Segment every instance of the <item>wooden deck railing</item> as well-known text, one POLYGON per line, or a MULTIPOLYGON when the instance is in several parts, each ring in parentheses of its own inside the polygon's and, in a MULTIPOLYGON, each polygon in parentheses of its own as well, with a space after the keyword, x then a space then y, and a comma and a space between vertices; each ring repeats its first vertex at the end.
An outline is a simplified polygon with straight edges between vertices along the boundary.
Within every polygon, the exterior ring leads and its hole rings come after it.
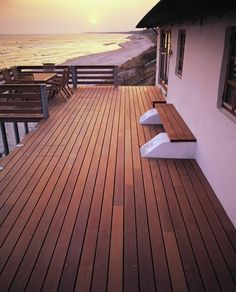
MULTIPOLYGON (((40 121, 38 120, 48 117, 48 101, 46 89, 46 85, 26 84, 6 84, 0 70, 0 131, 3 143, 5 156, 9 153, 9 149, 6 135, 5 122, 14 122, 14 130, 17 144, 19 141, 19 136, 17 122, 24 122, 26 134, 28 131, 28 122, 40 121)), ((87 65, 80 65, 78 66, 70 66, 71 70, 69 82, 75 88, 80 85, 109 85, 118 86, 118 66, 102 65, 95 65, 91 66, 87 65)), ((43 65, 38 66, 17 66, 20 73, 30 73, 43 72, 43 65)), ((55 72, 60 76, 62 76, 63 70, 69 66, 64 65, 55 66, 55 72)))
MULTIPOLYGON (((77 85, 111 85, 118 86, 118 67, 111 65, 79 65, 75 66, 71 66, 71 71, 69 83, 74 85, 72 86, 77 88, 77 85)), ((43 66, 17 66, 18 70, 23 73, 30 72, 43 72, 43 66)), ((55 66, 55 71, 60 77, 64 69, 69 66, 63 65, 55 66)))
MULTIPOLYGON (((9 153, 9 149, 8 142, 5 125, 5 122, 13 122, 14 128, 14 132, 16 140, 17 145, 20 141, 20 140, 17 122, 24 122, 25 129, 25 133, 28 134, 28 126, 27 122, 36 122, 40 120, 49 116, 47 94, 46 89, 46 85, 28 84, 0 84, 0 125, 1 135, 3 146, 5 156, 9 153)), ((3 155, 0 153, 0 157, 3 155)))
POLYGON ((12 121, 24 122, 27 121, 37 121, 43 118, 48 118, 48 103, 47 98, 46 85, 34 84, 0 84, 0 121, 5 122, 9 120, 12 121))

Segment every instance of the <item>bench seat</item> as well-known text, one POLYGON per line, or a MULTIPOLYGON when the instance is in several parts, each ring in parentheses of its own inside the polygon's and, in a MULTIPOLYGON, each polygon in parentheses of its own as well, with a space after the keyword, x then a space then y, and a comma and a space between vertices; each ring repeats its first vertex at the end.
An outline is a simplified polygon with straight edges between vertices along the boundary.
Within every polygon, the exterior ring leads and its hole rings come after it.
POLYGON ((166 103, 166 100, 164 96, 159 88, 156 88, 155 94, 155 98, 152 102, 153 108, 154 108, 156 104, 161 104, 166 103))
POLYGON ((195 142, 197 141, 195 137, 180 115, 177 111, 173 104, 158 104, 157 103, 156 108, 160 116, 160 119, 163 125, 165 130, 168 135, 171 142, 195 142))
POLYGON ((145 113, 140 117, 140 123, 144 125, 157 124, 162 124, 165 130, 165 132, 157 135, 150 140, 148 142, 141 146, 140 151, 142 157, 153 158, 159 158, 190 159, 194 158, 197 141, 195 137, 182 118, 177 111, 173 104, 156 104, 156 108, 151 109, 145 113))

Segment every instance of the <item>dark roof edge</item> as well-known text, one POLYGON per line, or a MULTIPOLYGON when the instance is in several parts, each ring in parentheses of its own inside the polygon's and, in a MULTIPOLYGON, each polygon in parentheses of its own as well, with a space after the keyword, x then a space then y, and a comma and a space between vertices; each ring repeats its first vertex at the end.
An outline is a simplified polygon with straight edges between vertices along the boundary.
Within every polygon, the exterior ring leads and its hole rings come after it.
POLYGON ((225 0, 220 3, 216 2, 213 0, 165 0, 161 0, 145 15, 137 25, 136 28, 151 28, 166 25, 174 24, 180 22, 191 20, 212 15, 221 16, 230 11, 236 11, 236 0, 225 0))

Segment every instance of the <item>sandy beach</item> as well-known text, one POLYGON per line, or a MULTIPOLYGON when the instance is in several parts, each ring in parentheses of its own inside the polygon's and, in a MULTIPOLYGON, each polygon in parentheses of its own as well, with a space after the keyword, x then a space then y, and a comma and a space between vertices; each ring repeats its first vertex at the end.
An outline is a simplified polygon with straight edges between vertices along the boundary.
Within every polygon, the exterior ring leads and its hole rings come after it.
POLYGON ((117 65, 119 66, 123 64, 127 61, 139 55, 144 51, 154 45, 151 40, 141 34, 135 33, 128 37, 127 38, 127 42, 119 44, 120 48, 119 49, 102 53, 94 54, 89 55, 72 59, 61 64, 64 65, 88 65, 86 64, 93 65, 117 65))
MULTIPOLYGON (((119 49, 102 53, 94 54, 89 55, 71 59, 61 64, 66 65, 117 65, 119 66, 123 64, 127 61, 132 59, 132 58, 136 57, 149 48, 153 45, 152 41, 148 38, 138 33, 127 36, 127 42, 119 44, 120 48, 119 49)), ((13 127, 13 123, 5 123, 8 140, 9 148, 10 149, 14 148, 16 145, 13 127)), ((23 125, 22 123, 18 123, 20 135, 21 141, 25 135, 23 125)), ((2 139, 0 137, 0 155, 4 152, 2 139)), ((37 124, 31 122, 28 129, 33 130, 37 124)))

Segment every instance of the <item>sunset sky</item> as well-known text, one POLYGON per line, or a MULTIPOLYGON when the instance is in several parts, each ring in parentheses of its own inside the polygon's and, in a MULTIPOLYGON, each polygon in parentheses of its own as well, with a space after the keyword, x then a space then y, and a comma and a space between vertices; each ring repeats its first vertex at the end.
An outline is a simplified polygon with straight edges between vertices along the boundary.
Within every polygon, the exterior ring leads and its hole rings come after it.
POLYGON ((133 30, 139 21, 159 0, 0 0, 0 34, 48 33, 74 33, 94 31, 124 31, 133 30))

